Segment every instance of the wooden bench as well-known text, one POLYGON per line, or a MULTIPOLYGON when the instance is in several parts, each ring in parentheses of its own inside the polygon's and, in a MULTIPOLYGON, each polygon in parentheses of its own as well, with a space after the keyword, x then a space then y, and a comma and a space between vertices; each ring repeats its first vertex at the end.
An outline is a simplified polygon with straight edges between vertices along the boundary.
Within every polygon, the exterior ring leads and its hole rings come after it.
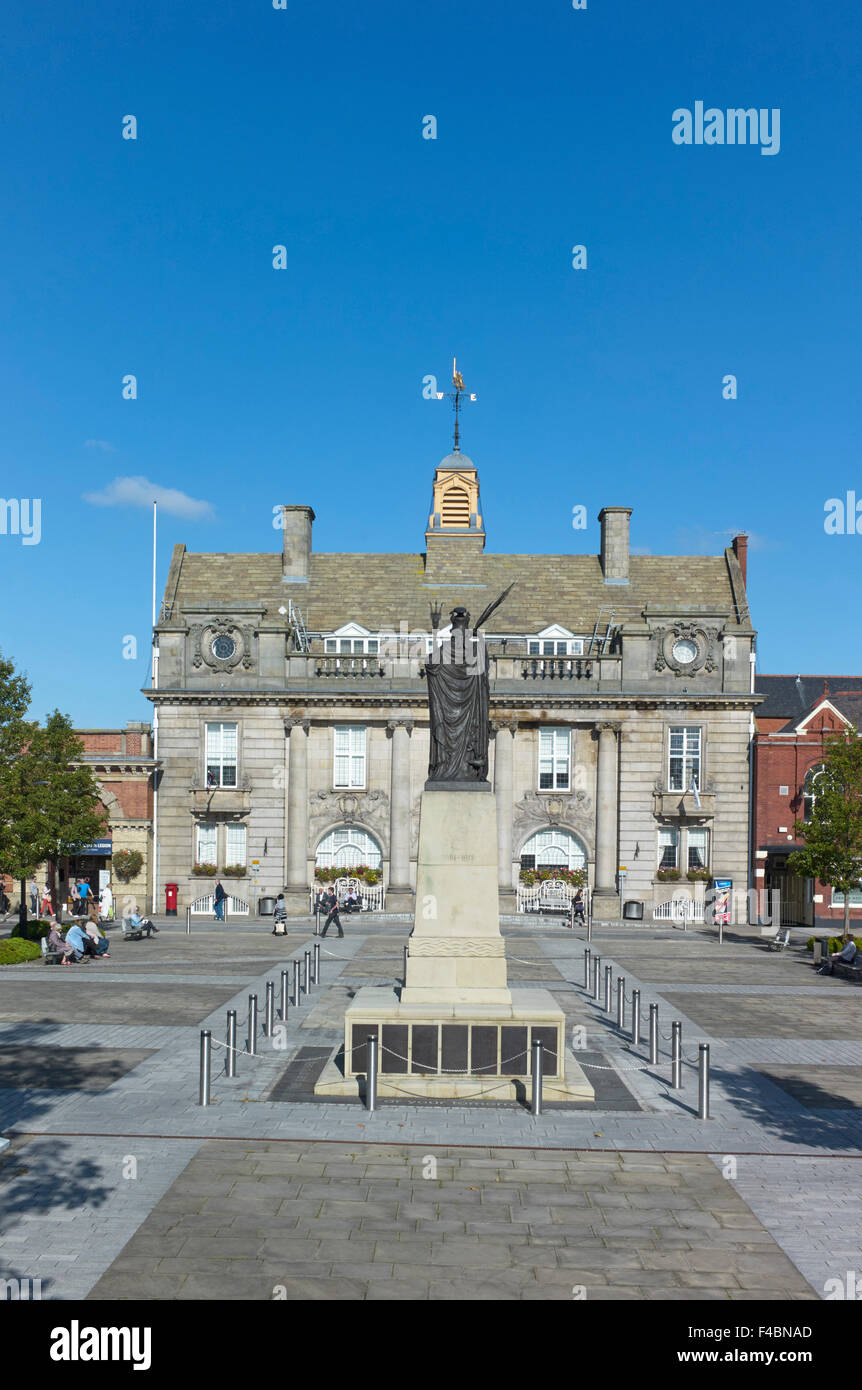
POLYGON ((767 945, 769 950, 782 951, 788 946, 790 939, 790 928, 787 928, 782 936, 777 933, 774 938, 768 941, 767 945))
POLYGON ((64 958, 65 953, 48 947, 47 937, 40 937, 40 946, 44 964, 48 965, 60 963, 64 958))
POLYGON ((143 925, 132 926, 128 917, 121 918, 121 929, 124 940, 140 940, 143 936, 143 925))

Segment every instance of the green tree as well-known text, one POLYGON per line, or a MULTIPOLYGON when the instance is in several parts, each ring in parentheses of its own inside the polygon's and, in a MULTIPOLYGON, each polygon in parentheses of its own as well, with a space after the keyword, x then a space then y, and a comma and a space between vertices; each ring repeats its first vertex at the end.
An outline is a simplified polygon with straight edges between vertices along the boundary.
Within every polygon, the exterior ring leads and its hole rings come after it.
POLYGON ((844 938, 850 935, 850 892, 859 886, 862 875, 862 741, 852 726, 849 732, 828 736, 824 741, 824 764, 817 779, 810 819, 795 822, 795 833, 804 843, 804 848, 788 856, 788 869, 805 877, 816 878, 844 895, 844 938))
POLYGON ((36 728, 26 717, 29 708, 31 689, 25 677, 16 673, 14 663, 0 656, 0 870, 20 879, 22 901, 26 921, 26 906, 25 877, 37 865, 28 863, 22 867, 20 828, 17 823, 17 797, 14 789, 17 782, 17 764, 36 728))
MULTIPOLYGON (((68 717, 55 710, 42 726, 13 716, 17 705, 11 700, 7 732, 7 757, 0 761, 0 861, 6 871, 21 880, 20 922, 26 923, 26 877, 43 861, 55 866, 60 857, 78 852, 82 846, 99 837, 106 826, 106 814, 100 804, 100 788, 89 768, 72 766, 83 754, 83 745, 75 734, 68 717)), ((2 723, 3 671, 0 667, 0 727, 2 723)), ((14 685, 13 679, 7 675, 7 684, 14 685)), ((0 734, 0 753, 4 741, 0 734)))

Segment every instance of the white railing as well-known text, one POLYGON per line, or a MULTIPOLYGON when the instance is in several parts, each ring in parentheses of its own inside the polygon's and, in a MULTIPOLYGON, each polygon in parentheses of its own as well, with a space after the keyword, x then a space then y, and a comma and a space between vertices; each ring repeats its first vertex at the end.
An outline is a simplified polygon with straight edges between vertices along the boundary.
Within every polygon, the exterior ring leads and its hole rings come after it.
POLYGON ((704 922, 704 901, 685 896, 669 900, 662 903, 655 904, 653 908, 653 920, 661 921, 704 922))
POLYGON ((385 892, 382 880, 372 886, 361 879, 345 876, 328 883, 315 885, 310 891, 310 905, 313 912, 318 893, 322 888, 324 892, 332 891, 342 905, 348 896, 359 898, 362 911, 384 912, 385 892))
MULTIPOLYGON (((210 893, 195 900, 191 905, 191 915, 214 915, 215 905, 214 894, 210 893)), ((249 916, 250 909, 248 903, 229 894, 225 901, 225 913, 229 916, 249 916)))
MULTIPOLYGON (((538 912, 544 910, 570 911, 571 903, 579 891, 577 887, 561 879, 555 878, 540 881, 530 885, 519 883, 517 892, 518 912, 538 912)), ((585 909, 588 903, 588 889, 583 889, 585 909)))

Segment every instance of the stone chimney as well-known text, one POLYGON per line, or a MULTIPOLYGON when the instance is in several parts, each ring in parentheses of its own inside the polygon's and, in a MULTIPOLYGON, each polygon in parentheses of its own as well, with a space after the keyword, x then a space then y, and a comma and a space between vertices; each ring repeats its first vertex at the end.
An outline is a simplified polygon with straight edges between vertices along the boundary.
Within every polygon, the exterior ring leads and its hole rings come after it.
POLYGON ((743 583, 747 585, 747 559, 748 537, 746 534, 740 534, 732 539, 732 548, 738 560, 742 574, 743 583))
POLYGON ((310 576, 310 564, 312 549, 312 526, 315 516, 312 507, 304 505, 283 505, 282 509, 283 543, 283 582, 307 583, 310 576))
POLYGON ((605 507, 600 511, 598 519, 601 527, 601 546, 600 559, 605 584, 624 585, 629 584, 629 539, 631 508, 619 507, 605 507))

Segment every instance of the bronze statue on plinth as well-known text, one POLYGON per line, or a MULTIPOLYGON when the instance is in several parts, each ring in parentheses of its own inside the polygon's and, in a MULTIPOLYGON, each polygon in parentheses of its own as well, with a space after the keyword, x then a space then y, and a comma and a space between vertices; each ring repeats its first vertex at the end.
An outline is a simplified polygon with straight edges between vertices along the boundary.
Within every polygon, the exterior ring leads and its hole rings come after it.
POLYGON ((425 787, 438 789, 455 784, 460 788, 487 789, 489 728, 489 660, 480 630, 483 624, 508 596, 513 583, 482 614, 471 630, 469 610, 460 605, 450 612, 451 633, 447 641, 438 643, 437 635, 441 610, 439 606, 431 608, 432 650, 425 668, 429 695, 430 735, 429 776, 425 787))

